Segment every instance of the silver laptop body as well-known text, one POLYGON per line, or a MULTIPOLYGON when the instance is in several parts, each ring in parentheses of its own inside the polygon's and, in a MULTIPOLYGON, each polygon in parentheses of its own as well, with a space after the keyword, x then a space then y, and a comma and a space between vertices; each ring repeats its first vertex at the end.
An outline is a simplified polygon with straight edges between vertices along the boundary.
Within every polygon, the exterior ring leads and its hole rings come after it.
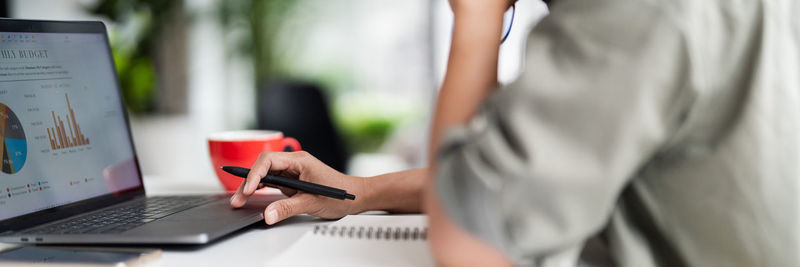
POLYGON ((205 244, 263 219, 263 208, 280 196, 256 196, 242 209, 231 209, 226 195, 146 197, 144 188, 104 24, 100 22, 67 22, 0 19, 0 132, 0 149, 3 157, 0 176, 0 242, 39 244, 205 244))

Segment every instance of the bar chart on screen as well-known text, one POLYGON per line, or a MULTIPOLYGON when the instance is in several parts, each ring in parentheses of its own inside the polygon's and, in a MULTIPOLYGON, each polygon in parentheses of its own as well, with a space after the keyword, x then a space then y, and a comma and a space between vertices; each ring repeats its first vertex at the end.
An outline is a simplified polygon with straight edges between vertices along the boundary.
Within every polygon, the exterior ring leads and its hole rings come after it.
POLYGON ((54 127, 47 128, 47 132, 51 149, 54 150, 91 145, 88 137, 84 136, 73 109, 70 103, 68 95, 65 92, 65 100, 67 104, 67 112, 62 119, 61 114, 57 114, 54 110, 51 113, 54 127))

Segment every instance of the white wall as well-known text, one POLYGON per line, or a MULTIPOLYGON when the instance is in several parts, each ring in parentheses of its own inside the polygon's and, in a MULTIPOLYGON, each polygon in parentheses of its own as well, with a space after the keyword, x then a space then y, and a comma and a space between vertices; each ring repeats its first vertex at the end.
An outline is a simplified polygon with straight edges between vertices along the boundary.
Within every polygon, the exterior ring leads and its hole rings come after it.
MULTIPOLYGON (((525 42, 529 33, 536 23, 548 13, 547 6, 539 0, 520 0, 516 2, 516 13, 512 28, 508 38, 501 46, 498 65, 498 81, 503 85, 511 83, 518 78, 520 73, 524 67, 523 59, 525 42)), ((433 25, 435 70, 437 84, 440 85, 444 77, 448 56, 453 23, 453 15, 447 0, 434 0, 434 21, 433 25)), ((504 34, 512 12, 506 12, 506 25, 504 25, 504 34)))
POLYGON ((94 4, 97 0, 60 0, 56 1, 48 0, 12 0, 10 3, 10 15, 16 18, 35 19, 60 20, 97 20, 99 18, 87 13, 85 8, 94 4))

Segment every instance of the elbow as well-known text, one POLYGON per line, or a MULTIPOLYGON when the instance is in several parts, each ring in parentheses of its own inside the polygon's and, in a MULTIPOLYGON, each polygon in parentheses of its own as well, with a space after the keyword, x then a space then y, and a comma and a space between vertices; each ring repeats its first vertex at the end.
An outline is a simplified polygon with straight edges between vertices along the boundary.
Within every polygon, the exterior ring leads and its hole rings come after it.
POLYGON ((441 225, 438 227, 432 227, 430 233, 431 249, 436 260, 437 266, 512 266, 512 264, 505 256, 502 252, 455 226, 449 228, 445 228, 441 225))
POLYGON ((425 203, 425 211, 429 218, 429 239, 432 252, 436 260, 437 266, 512 266, 512 264, 501 251, 491 246, 484 241, 476 237, 457 225, 445 213, 437 198, 432 194, 428 194, 425 203))

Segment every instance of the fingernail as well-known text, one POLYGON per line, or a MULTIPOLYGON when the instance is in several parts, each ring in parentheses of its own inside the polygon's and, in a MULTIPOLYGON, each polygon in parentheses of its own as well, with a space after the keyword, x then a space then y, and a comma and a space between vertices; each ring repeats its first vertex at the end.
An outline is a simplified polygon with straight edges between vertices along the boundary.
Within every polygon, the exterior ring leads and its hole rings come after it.
POLYGON ((276 223, 278 220, 278 214, 276 210, 274 209, 269 209, 267 213, 267 223, 271 225, 272 224, 276 223))
POLYGON ((231 198, 230 202, 233 203, 237 201, 238 199, 238 194, 234 194, 231 198))

